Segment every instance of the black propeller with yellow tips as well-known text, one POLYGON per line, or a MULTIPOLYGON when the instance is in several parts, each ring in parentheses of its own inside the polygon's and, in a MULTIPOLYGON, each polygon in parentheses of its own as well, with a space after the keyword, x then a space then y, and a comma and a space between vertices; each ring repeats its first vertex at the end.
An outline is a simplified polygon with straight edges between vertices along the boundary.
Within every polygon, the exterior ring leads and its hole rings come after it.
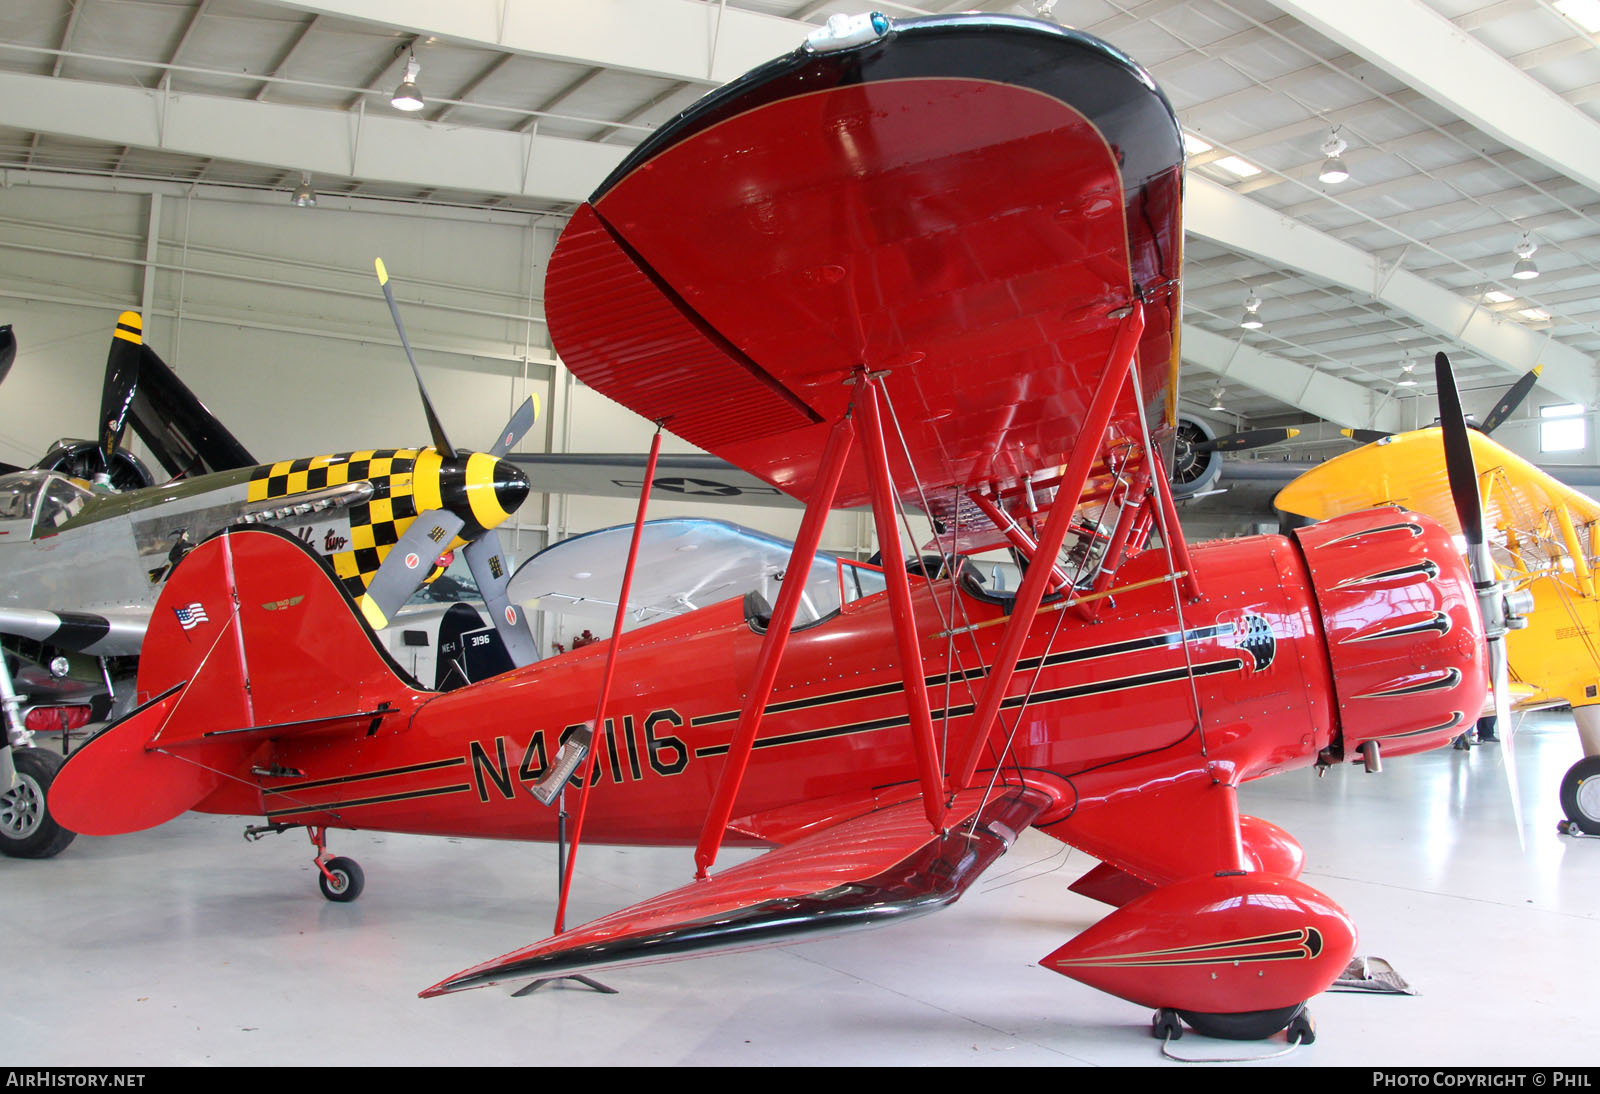
MULTIPOLYGON (((0 381, 4 380, 10 369, 16 356, 17 348, 15 337, 11 324, 0 325, 0 381)), ((0 463, 0 474, 5 474, 21 469, 12 465, 0 463)))
POLYGON ((1178 419, 1174 443, 1173 468, 1170 480, 1174 497, 1180 500, 1195 497, 1211 490, 1221 475, 1221 453, 1241 451, 1284 442, 1298 435, 1300 430, 1292 428, 1272 428, 1241 431, 1217 436, 1204 421, 1184 415, 1178 419))
POLYGON ((95 440, 63 440, 54 445, 35 466, 123 491, 151 486, 156 480, 148 467, 122 444, 130 427, 143 442, 155 461, 171 479, 256 466, 258 462, 143 340, 142 320, 138 312, 128 311, 119 315, 108 353, 95 440))
POLYGON ((451 445, 432 405, 407 338, 382 258, 374 262, 378 278, 415 378, 436 453, 442 458, 436 471, 418 466, 417 477, 436 476, 437 482, 415 482, 416 496, 437 502, 421 512, 388 551, 360 601, 363 613, 374 628, 381 628, 428 577, 454 540, 465 540, 464 556, 513 662, 520 665, 536 660, 537 652, 522 609, 508 600, 505 590, 511 571, 496 530, 520 505, 530 492, 526 474, 504 457, 537 418, 538 402, 530 396, 512 417, 489 452, 462 452, 451 445))
POLYGON ((16 341, 11 324, 0 325, 0 381, 4 380, 14 361, 17 350, 16 341))
POLYGON ((1283 427, 1240 431, 1218 437, 1208 442, 1199 442, 1194 445, 1195 451, 1200 452, 1216 451, 1221 452, 1239 451, 1281 443, 1300 435, 1300 429, 1283 427))
MULTIPOLYGON (((1521 376, 1502 396, 1481 423, 1475 423, 1469 419, 1464 419, 1468 428, 1476 428, 1484 434, 1490 434, 1506 421, 1532 390, 1542 372, 1543 365, 1536 365, 1533 369, 1521 376)), ((1366 429, 1340 429, 1341 434, 1361 444, 1380 443, 1393 435, 1389 432, 1366 429)))

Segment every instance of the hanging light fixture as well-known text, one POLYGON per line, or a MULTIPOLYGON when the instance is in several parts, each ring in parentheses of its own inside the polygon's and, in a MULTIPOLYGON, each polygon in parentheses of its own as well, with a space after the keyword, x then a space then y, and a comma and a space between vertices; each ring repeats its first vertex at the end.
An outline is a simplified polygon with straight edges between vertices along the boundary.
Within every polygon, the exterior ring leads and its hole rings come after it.
POLYGON ((1402 365, 1400 379, 1396 382, 1398 387, 1412 387, 1417 386, 1418 382, 1414 376, 1415 363, 1407 358, 1402 365))
POLYGON ((317 197, 312 185, 310 172, 302 171, 300 178, 300 182, 293 192, 291 198, 291 203, 297 207, 311 207, 316 205, 317 197))
POLYGON ((1320 181, 1327 184, 1337 184, 1346 181, 1350 176, 1342 157, 1348 146, 1335 128, 1320 147, 1325 159, 1318 176, 1320 181))
POLYGON ((1225 388, 1220 386, 1216 390, 1213 397, 1212 403, 1209 409, 1218 412, 1225 412, 1226 409, 1223 403, 1225 392, 1225 388))
POLYGON ((1264 321, 1257 315, 1262 302, 1252 291, 1244 301, 1244 311, 1239 324, 1241 328, 1248 330, 1257 330, 1264 328, 1264 321))
POLYGON ((420 71, 420 65, 413 53, 408 58, 403 81, 399 84, 391 97, 391 106, 405 112, 414 112, 422 110, 425 102, 415 81, 420 71))
POLYGON ((1539 277, 1540 271, 1531 258, 1538 248, 1525 233, 1522 240, 1515 249, 1518 260, 1513 267, 1511 278, 1519 280, 1529 280, 1539 277))

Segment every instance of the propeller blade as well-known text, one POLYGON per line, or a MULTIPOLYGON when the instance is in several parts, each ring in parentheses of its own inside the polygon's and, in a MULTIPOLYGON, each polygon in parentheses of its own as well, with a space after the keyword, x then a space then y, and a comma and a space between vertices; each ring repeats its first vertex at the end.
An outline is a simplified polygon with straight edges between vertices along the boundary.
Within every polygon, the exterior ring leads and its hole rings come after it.
POLYGON ((108 354, 98 427, 102 460, 107 467, 120 444, 128 423, 128 415, 137 389, 142 357, 142 320, 138 313, 130 311, 119 316, 108 354))
POLYGON ((1366 429, 1341 429, 1340 433, 1346 437, 1361 444, 1375 443, 1389 438, 1392 434, 1382 431, 1366 429))
POLYGON ((456 453, 448 441, 431 404, 411 348, 404 330, 402 321, 390 286, 386 268, 381 258, 376 258, 375 265, 377 275, 403 347, 414 373, 435 449, 446 459, 452 459, 456 453))
POLYGON ((1237 432, 1219 437, 1213 440, 1200 440, 1193 445, 1195 452, 1218 452, 1240 451, 1284 442, 1300 434, 1300 430, 1292 428, 1269 428, 1237 432))
POLYGON ((1520 792, 1515 765, 1514 748, 1514 728, 1510 711, 1509 696, 1510 687, 1508 658, 1505 639, 1502 635, 1489 643, 1497 732, 1502 752, 1502 760, 1512 807, 1513 817, 1520 849, 1525 850, 1520 792))
POLYGON ((1523 845, 1520 794, 1515 771, 1509 696, 1509 663, 1506 645, 1507 608, 1485 537, 1481 498, 1470 438, 1453 373, 1447 356, 1441 352, 1435 358, 1441 428, 1448 480, 1462 532, 1468 543, 1468 559, 1478 596, 1488 650, 1491 689, 1504 753, 1503 757, 1519 844, 1523 845))
POLYGON ((0 381, 4 380, 14 361, 17 350, 16 341, 11 323, 0 326, 0 381))
POLYGON ((359 602, 364 616, 374 629, 385 628, 394 614, 417 589, 432 570, 436 560, 463 527, 464 519, 447 510, 433 509, 420 514, 390 549, 359 602))
MULTIPOLYGON (((1492 569, 1480 570, 1477 556, 1484 543, 1481 499, 1470 438, 1453 373, 1447 356, 1440 351, 1435 358, 1441 430, 1444 445, 1446 469, 1453 502, 1462 531, 1471 549, 1474 581, 1481 582, 1494 580, 1492 569)), ((1484 562, 1488 561, 1487 552, 1483 550, 1484 562)))
POLYGON ((540 407, 537 394, 528 397, 513 415, 490 450, 490 454, 499 457, 503 456, 518 444, 537 419, 540 407))
POLYGON ((521 606, 511 602, 506 591, 511 575, 511 567, 503 552, 497 531, 491 530, 466 546, 464 551, 469 567, 500 637, 514 664, 518 667, 529 664, 538 659, 538 651, 521 606))
POLYGON ((1482 423, 1481 430, 1486 434, 1491 433, 1503 423, 1527 397, 1542 372, 1542 364, 1536 366, 1517 381, 1501 398, 1482 423))

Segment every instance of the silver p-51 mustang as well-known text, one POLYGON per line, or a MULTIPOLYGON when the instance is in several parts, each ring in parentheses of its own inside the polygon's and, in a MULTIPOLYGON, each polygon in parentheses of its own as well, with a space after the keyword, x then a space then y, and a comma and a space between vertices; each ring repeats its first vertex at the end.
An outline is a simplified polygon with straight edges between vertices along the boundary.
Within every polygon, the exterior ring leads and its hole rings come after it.
MULTIPOLYGON (((362 451, 259 464, 143 342, 141 316, 127 311, 119 317, 107 364, 98 441, 59 441, 33 469, 0 466, 0 717, 6 736, 0 751, 0 854, 48 858, 73 839, 49 817, 44 797, 62 756, 32 746, 34 729, 61 726, 65 703, 81 703, 85 686, 67 681, 67 654, 98 658, 103 687, 119 706, 132 699, 131 683, 116 684, 122 658, 136 657, 163 581, 183 554, 220 529, 242 523, 266 523, 288 531, 320 552, 373 627, 380 628, 420 585, 441 573, 454 551, 461 548, 514 662, 533 660, 533 640, 521 612, 503 593, 510 571, 495 530, 530 492, 527 477, 504 456, 532 423, 537 409, 530 399, 487 453, 452 448, 421 390, 434 445, 426 448, 362 451), (170 479, 158 485, 141 460, 119 446, 131 425, 170 479)), ((9 327, 0 328, 0 379, 7 373, 17 348, 9 327)), ((176 609, 195 620, 232 610, 230 605, 194 603, 176 609)))

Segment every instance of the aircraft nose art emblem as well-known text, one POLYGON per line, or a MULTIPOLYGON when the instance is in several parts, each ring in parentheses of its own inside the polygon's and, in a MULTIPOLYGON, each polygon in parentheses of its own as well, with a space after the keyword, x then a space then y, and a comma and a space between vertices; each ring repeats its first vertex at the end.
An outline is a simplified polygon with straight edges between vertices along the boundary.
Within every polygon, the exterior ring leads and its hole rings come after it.
POLYGON ((174 612, 181 627, 186 631, 191 629, 201 623, 210 621, 202 603, 194 602, 190 604, 174 608, 174 612))
POLYGON ((1274 660, 1276 649, 1276 641, 1270 622, 1264 617, 1253 612, 1246 612, 1242 622, 1243 634, 1237 647, 1249 653, 1254 661, 1254 670, 1258 672, 1267 669, 1274 660))

